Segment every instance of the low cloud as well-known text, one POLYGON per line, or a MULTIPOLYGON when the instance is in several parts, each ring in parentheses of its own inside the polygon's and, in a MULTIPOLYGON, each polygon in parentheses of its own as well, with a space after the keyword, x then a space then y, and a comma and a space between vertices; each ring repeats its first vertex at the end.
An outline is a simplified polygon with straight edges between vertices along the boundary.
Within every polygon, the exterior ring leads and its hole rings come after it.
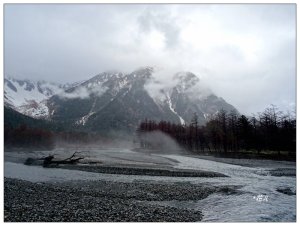
POLYGON ((200 80, 195 86, 193 86, 186 91, 187 95, 193 100, 202 99, 204 99, 213 93, 210 87, 205 82, 200 80))
POLYGON ((107 87, 97 86, 90 88, 89 88, 85 86, 79 86, 70 92, 65 91, 58 93, 58 95, 60 98, 67 99, 86 99, 90 98, 91 95, 95 95, 99 97, 104 93, 106 92, 108 88, 107 87))
POLYGON ((153 78, 149 80, 148 81, 145 85, 145 89, 148 93, 153 99, 160 99, 160 101, 163 101, 167 98, 163 94, 170 91, 171 89, 175 87, 178 82, 179 81, 174 79, 174 75, 177 73, 176 68, 168 68, 156 67, 152 75, 153 78))
MULTIPOLYGON (((188 72, 181 72, 176 70, 176 67, 170 69, 160 68, 155 68, 153 74, 153 78, 148 81, 145 85, 145 89, 152 98, 159 100, 162 102, 166 100, 166 94, 170 94, 175 87, 179 85, 183 85, 178 76, 178 74, 182 74, 185 77, 188 72)), ((183 92, 192 100, 203 99, 212 94, 212 92, 208 84, 200 79, 196 74, 193 85, 188 87, 182 87, 184 88, 183 92)))

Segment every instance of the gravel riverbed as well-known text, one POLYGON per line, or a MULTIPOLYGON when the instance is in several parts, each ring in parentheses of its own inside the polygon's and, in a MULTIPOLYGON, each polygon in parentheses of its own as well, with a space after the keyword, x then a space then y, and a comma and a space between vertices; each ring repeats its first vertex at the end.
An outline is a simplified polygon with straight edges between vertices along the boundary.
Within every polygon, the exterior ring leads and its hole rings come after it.
POLYGON ((234 194, 238 192, 238 187, 233 186, 219 187, 210 187, 203 185, 196 185, 188 183, 147 183, 140 181, 129 183, 102 181, 78 181, 47 183, 36 183, 15 179, 5 178, 4 182, 4 220, 7 222, 106 222, 194 222, 201 221, 203 215, 200 210, 195 211, 190 209, 179 208, 164 206, 152 202, 155 201, 162 201, 177 200, 182 201, 201 200, 213 193, 218 193, 234 194))
MULTIPOLYGON (((57 153, 33 152, 5 152, 4 173, 5 177, 4 204, 4 221, 9 222, 64 222, 68 221, 75 222, 201 222, 296 222, 296 162, 247 159, 236 159, 209 157, 202 159, 198 156, 189 156, 174 154, 148 154, 136 153, 129 150, 114 150, 91 150, 89 158, 77 165, 62 165, 46 168, 39 165, 24 165, 25 160, 29 158, 38 158, 57 153), (264 197, 263 201, 257 198, 264 197)), ((75 151, 71 150, 67 153, 62 152, 58 155, 61 159, 69 156, 75 151)))
POLYGON ((157 176, 180 177, 227 177, 227 176, 221 173, 214 172, 210 171, 197 170, 183 169, 178 169, 170 168, 166 169, 158 168, 153 168, 133 167, 125 166, 121 167, 113 166, 103 166, 99 165, 95 166, 86 164, 84 165, 67 165, 51 166, 54 168, 61 168, 65 169, 85 171, 90 172, 110 174, 133 175, 140 175, 157 176))

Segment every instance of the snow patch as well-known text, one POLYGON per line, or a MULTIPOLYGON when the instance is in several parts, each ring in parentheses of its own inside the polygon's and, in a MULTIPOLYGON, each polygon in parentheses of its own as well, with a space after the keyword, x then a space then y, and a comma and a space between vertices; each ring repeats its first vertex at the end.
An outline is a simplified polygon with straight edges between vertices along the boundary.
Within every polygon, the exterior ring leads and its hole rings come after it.
POLYGON ((75 124, 80 125, 80 124, 85 125, 91 115, 95 114, 95 111, 94 111, 96 103, 96 100, 94 101, 89 113, 86 115, 82 117, 82 118, 75 122, 75 124))
POLYGON ((63 89, 61 85, 42 81, 34 82, 36 81, 23 80, 19 80, 12 78, 5 78, 4 86, 5 94, 5 103, 17 111, 21 113, 32 117, 39 118, 44 118, 49 116, 49 112, 48 108, 46 104, 46 100, 53 95, 57 93, 62 92, 63 89))
POLYGON ((96 112, 91 112, 81 118, 80 120, 76 121, 76 123, 74 124, 81 125, 85 125, 91 115, 92 115, 96 112))
POLYGON ((179 117, 180 121, 180 122, 183 126, 185 123, 184 119, 178 114, 172 106, 171 98, 170 97, 168 93, 166 96, 166 99, 169 107, 171 111, 179 117))
POLYGON ((4 90, 6 91, 6 95, 10 103, 12 103, 15 107, 19 107, 23 105, 28 103, 28 101, 33 100, 37 102, 39 102, 43 100, 48 98, 49 96, 45 95, 47 94, 42 93, 37 89, 37 85, 35 84, 34 83, 34 88, 30 90, 31 91, 25 89, 26 87, 24 82, 21 86, 16 80, 11 80, 13 79, 9 80, 17 89, 17 93, 8 86, 8 83, 5 82, 4 90))
POLYGON ((34 101, 28 101, 28 104, 23 105, 16 108, 16 109, 18 112, 22 112, 23 114, 31 116, 35 118, 45 118, 49 116, 49 110, 46 104, 46 100, 44 100, 38 103, 34 101))

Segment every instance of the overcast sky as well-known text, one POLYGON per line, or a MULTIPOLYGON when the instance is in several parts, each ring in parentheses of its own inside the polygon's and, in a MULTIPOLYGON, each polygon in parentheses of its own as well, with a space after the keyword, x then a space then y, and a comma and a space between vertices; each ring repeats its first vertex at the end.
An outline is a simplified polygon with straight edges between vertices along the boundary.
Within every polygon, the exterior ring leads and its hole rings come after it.
POLYGON ((203 83, 207 84, 216 95, 220 96, 233 105, 242 113, 249 114, 261 111, 270 104, 274 104, 283 110, 295 108, 296 78, 295 45, 296 40, 295 19, 295 5, 290 4, 270 5, 231 5, 207 5, 203 4, 187 5, 99 5, 55 5, 5 4, 4 39, 5 75, 20 78, 26 78, 38 80, 47 80, 62 83, 88 79, 101 72, 108 70, 117 70, 129 72, 141 66, 156 66, 173 71, 191 71, 200 77, 203 83))

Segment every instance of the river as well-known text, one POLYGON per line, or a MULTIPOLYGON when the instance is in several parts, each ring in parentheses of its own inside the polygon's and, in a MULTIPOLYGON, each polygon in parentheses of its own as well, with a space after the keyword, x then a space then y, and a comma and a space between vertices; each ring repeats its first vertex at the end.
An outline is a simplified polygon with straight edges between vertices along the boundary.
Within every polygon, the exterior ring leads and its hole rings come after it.
MULTIPOLYGON (((128 182, 138 180, 148 181, 187 182, 201 184, 226 185, 236 185, 240 186, 238 193, 228 195, 215 193, 202 200, 196 201, 173 201, 161 202, 158 204, 163 205, 188 208, 201 210, 204 214, 203 221, 210 222, 254 222, 287 221, 292 222, 296 221, 296 178, 295 176, 296 164, 291 162, 282 161, 260 160, 235 160, 235 164, 224 163, 229 159, 214 159, 218 161, 203 159, 197 156, 190 156, 175 154, 160 154, 140 153, 129 150, 113 149, 108 149, 104 150, 89 150, 90 159, 96 159, 101 160, 101 164, 112 165, 122 164, 127 165, 133 164, 137 166, 141 165, 155 167, 162 167, 182 169, 195 169, 222 173, 228 176, 223 178, 218 177, 212 178, 184 178, 153 176, 131 175, 115 175, 95 173, 64 169, 46 168, 46 169, 39 166, 26 166, 22 162, 27 156, 44 156, 52 152, 6 152, 4 173, 5 177, 22 179, 34 182, 49 182, 75 180, 104 180, 123 181, 128 182)), ((70 154, 65 152, 63 153, 67 156, 70 154)))

